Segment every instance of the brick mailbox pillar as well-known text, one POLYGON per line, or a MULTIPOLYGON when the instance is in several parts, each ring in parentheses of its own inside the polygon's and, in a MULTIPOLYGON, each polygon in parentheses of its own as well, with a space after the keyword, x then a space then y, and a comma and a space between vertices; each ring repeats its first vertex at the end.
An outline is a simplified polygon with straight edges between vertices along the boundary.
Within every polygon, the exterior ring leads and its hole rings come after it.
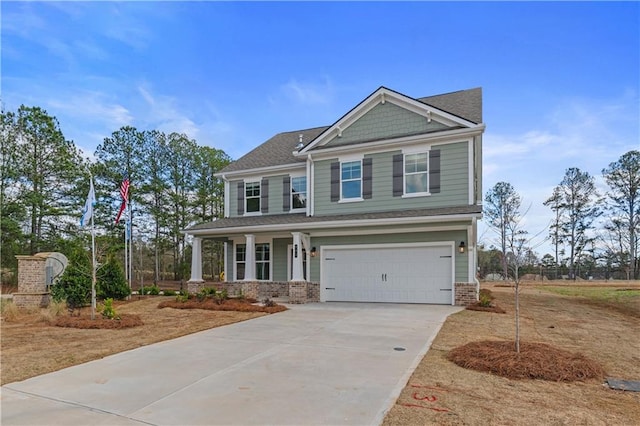
POLYGON ((40 254, 31 256, 21 255, 15 256, 18 260, 18 293, 13 293, 13 302, 20 308, 30 308, 47 307, 50 302, 50 294, 47 288, 46 281, 46 263, 47 257, 40 254))

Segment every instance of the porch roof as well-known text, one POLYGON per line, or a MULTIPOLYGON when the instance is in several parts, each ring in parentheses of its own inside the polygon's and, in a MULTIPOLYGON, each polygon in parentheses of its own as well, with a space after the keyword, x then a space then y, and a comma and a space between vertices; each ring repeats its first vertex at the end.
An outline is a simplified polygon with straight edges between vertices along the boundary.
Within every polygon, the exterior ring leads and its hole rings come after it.
POLYGON ((474 205, 462 206, 406 210, 350 214, 315 216, 307 216, 303 213, 253 216, 225 218, 195 225, 182 232, 194 235, 215 235, 219 236, 228 233, 269 231, 278 230, 295 230, 331 228, 342 226, 365 226, 388 225, 411 223, 431 223, 439 221, 446 222, 458 220, 467 220, 473 217, 479 218, 482 213, 482 206, 474 205))

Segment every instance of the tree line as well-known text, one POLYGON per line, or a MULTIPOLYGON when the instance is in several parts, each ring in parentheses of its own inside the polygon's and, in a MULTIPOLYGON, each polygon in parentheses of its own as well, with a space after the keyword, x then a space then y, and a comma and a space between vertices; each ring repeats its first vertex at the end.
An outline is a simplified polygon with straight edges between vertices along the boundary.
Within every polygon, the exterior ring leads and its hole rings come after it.
POLYGON ((524 227, 522 222, 528 211, 522 209, 522 197, 509 182, 498 182, 485 194, 484 217, 496 236, 488 250, 483 244, 479 256, 480 276, 498 272, 504 277, 518 278, 516 271, 541 274, 551 278, 567 277, 573 279, 597 275, 602 278, 640 279, 640 151, 631 150, 602 170, 602 176, 607 186, 606 193, 602 195, 597 189, 594 176, 575 167, 567 169, 563 178, 544 203, 552 212, 552 219, 548 227, 546 237, 552 244, 555 253, 547 253, 540 259, 535 252, 536 242, 524 227))
MULTIPOLYGON (((125 224, 114 222, 121 200, 119 189, 125 174, 130 180, 129 195, 133 217, 134 265, 139 274, 149 270, 155 284, 169 271, 171 279, 184 280, 188 271, 188 245, 181 231, 194 223, 209 221, 224 215, 224 183, 213 175, 231 162, 231 158, 222 150, 200 145, 186 134, 176 132, 166 133, 156 130, 140 130, 127 125, 115 131, 96 148, 93 159, 85 158, 74 142, 65 138, 57 119, 41 108, 21 105, 16 111, 0 111, 0 258, 3 273, 14 276, 17 265, 15 255, 36 253, 44 251, 59 251, 68 255, 74 250, 85 252, 90 235, 86 228, 80 228, 79 219, 89 191, 90 175, 94 180, 97 203, 94 209, 98 258, 123 253, 125 224)), ((203 244, 203 258, 210 263, 206 271, 213 275, 220 272, 222 257, 220 245, 210 241, 203 244)))

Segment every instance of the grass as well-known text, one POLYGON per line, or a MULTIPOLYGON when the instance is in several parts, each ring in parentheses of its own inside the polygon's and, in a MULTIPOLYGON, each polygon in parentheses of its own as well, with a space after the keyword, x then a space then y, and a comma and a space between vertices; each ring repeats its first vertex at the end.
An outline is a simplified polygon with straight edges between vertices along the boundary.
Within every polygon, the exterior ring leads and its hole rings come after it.
POLYGON ((540 286, 539 288, 543 290, 566 296, 576 296, 583 297, 594 300, 601 300, 609 302, 627 302, 625 301, 636 299, 640 302, 640 288, 622 288, 600 287, 591 287, 573 286, 569 287, 565 286, 540 286))

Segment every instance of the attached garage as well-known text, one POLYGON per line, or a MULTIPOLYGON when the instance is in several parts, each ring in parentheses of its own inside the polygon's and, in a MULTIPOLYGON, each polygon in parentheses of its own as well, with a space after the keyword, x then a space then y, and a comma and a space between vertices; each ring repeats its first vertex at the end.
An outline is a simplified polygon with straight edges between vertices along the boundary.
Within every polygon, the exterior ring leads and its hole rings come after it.
POLYGON ((321 247, 321 272, 320 295, 322 301, 380 302, 405 303, 444 304, 450 305, 454 303, 454 243, 387 244, 338 246, 321 247))

